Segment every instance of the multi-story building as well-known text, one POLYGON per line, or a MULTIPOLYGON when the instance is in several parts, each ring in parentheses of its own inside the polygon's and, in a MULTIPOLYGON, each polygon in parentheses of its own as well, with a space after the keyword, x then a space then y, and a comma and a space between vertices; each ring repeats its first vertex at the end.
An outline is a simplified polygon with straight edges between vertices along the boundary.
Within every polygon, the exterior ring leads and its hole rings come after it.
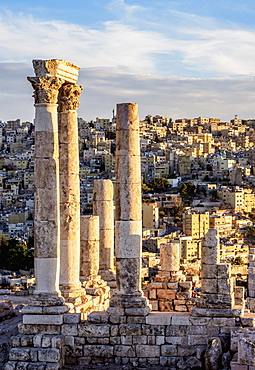
POLYGON ((143 203, 142 208, 142 218, 143 228, 150 229, 157 229, 159 226, 159 208, 156 203, 143 203))
POLYGON ((209 228, 209 212, 199 213, 201 212, 196 212, 192 210, 190 210, 183 213, 183 231, 187 236, 191 236, 194 239, 200 239, 204 237, 204 236, 207 232, 209 228))

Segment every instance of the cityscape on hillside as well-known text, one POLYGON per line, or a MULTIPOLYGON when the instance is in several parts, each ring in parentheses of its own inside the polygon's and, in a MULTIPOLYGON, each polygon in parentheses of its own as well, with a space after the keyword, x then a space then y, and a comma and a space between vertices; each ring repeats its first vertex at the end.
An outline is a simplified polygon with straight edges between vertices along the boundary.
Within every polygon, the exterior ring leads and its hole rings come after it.
MULTIPOLYGON (((228 122, 222 122, 217 118, 200 117, 191 119, 183 118, 174 120, 158 115, 153 117, 148 114, 140 123, 141 170, 143 198, 143 244, 144 278, 151 278, 157 265, 160 246, 168 240, 180 244, 182 261, 190 262, 200 258, 202 239, 210 227, 217 229, 221 238, 221 260, 246 266, 247 271, 249 244, 255 234, 253 224, 255 217, 255 149, 255 119, 243 120, 236 116, 228 122)), ((0 237, 6 240, 14 239, 33 250, 34 197, 33 192, 34 170, 34 124, 18 120, 1 122, 0 137, 2 149, 0 155, 0 237)), ((80 194, 81 214, 92 214, 93 179, 108 179, 115 180, 115 153, 116 119, 113 112, 112 119, 97 118, 90 122, 78 117, 80 172, 80 194)), ((5 265, 0 267, 8 269, 12 266, 5 265)), ((29 267, 23 264, 21 268, 29 267)))

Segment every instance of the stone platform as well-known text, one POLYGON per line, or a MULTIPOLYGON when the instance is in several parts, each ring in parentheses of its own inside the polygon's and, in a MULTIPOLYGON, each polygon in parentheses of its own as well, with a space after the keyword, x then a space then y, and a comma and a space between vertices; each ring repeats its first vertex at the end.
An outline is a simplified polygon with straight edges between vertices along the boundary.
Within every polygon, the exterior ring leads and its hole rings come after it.
MULTIPOLYGON (((97 364, 113 364, 121 366, 125 365, 136 367, 162 366, 169 369, 204 369, 205 359, 208 354, 211 342, 216 339, 221 345, 221 349, 213 361, 221 361, 231 353, 229 361, 238 350, 237 341, 248 331, 255 339, 255 313, 245 313, 243 317, 194 317, 190 313, 166 312, 151 312, 147 317, 135 316, 110 316, 103 312, 93 312, 85 322, 80 320, 80 315, 67 313, 62 315, 63 320, 61 324, 43 325, 19 325, 19 335, 13 338, 13 347, 10 352, 9 361, 6 365, 5 370, 12 370, 25 369, 56 370, 68 366, 93 366, 97 364), (233 331, 233 339, 230 343, 230 335, 233 331)), ((254 368, 245 366, 245 369, 255 370, 254 368)), ((240 368, 232 367, 236 370, 240 368)))

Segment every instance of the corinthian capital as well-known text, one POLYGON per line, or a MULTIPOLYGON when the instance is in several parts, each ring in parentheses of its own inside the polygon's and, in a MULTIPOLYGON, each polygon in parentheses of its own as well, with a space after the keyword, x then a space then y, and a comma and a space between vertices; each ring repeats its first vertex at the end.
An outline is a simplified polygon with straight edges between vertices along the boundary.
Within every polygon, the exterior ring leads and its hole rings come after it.
POLYGON ((62 112, 70 110, 77 110, 79 106, 79 99, 83 89, 83 86, 74 84, 65 84, 63 85, 62 85, 59 91, 58 102, 59 106, 58 107, 58 112, 62 112))
POLYGON ((31 83, 34 90, 34 94, 33 95, 35 99, 35 103, 47 103, 56 104, 57 102, 58 96, 58 92, 61 86, 64 82, 64 80, 60 78, 52 76, 49 76, 45 75, 47 76, 37 77, 29 77, 27 78, 30 83, 31 83))

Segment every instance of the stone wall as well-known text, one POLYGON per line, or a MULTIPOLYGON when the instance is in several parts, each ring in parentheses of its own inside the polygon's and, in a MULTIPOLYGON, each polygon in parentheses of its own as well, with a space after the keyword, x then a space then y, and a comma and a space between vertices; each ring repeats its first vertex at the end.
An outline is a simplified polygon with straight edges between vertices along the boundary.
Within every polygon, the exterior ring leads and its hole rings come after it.
MULTIPOLYGON (((13 338, 13 347, 10 352, 9 361, 6 365, 5 370, 28 369, 53 370, 60 369, 64 364, 83 365, 112 363, 122 365, 131 364, 134 368, 139 365, 149 366, 156 365, 174 369, 205 369, 205 361, 216 363, 218 367, 212 367, 212 369, 229 369, 231 360, 239 348, 237 344, 243 332, 254 332, 255 314, 246 314, 242 317, 200 317, 192 316, 188 313, 150 313, 147 317, 135 316, 110 316, 103 312, 95 312, 90 314, 86 322, 80 321, 80 314, 64 313, 62 323, 58 325, 53 320, 52 325, 19 325, 19 335, 13 338), (230 334, 233 330, 233 338, 230 344, 230 334), (225 366, 221 365, 223 360, 225 366)), ((231 369, 242 369, 237 362, 232 361, 231 369)))
POLYGON ((156 281, 157 277, 156 277, 155 281, 149 284, 149 285, 144 292, 149 299, 153 311, 166 311, 189 312, 193 309, 194 305, 192 298, 192 282, 188 281, 180 282, 168 282, 156 281))

